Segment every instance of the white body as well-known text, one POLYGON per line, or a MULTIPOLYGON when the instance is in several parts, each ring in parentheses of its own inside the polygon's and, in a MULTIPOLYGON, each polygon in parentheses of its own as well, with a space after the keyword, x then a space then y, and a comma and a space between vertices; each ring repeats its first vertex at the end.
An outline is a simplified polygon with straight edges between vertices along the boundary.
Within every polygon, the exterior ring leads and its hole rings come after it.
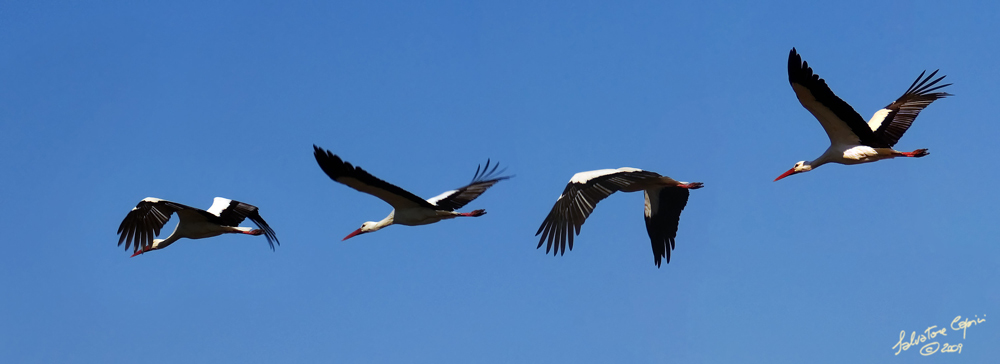
MULTIPOLYGON (((171 234, 165 239, 154 239, 151 250, 161 249, 182 238, 195 239, 209 238, 227 233, 247 233, 253 230, 252 228, 223 226, 206 221, 202 215, 195 211, 191 210, 180 210, 176 212, 180 220, 171 234)), ((214 208, 219 205, 218 198, 212 208, 214 208)), ((226 199, 225 204, 230 203, 226 199)), ((207 210, 211 213, 212 209, 207 210)), ((218 211, 214 214, 218 215, 218 211)))

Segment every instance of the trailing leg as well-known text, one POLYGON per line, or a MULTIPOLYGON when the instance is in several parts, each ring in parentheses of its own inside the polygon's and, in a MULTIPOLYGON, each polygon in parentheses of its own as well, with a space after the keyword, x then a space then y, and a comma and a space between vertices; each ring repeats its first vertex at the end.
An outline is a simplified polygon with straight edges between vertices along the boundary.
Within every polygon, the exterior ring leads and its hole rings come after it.
POLYGON ((486 213, 484 209, 479 209, 471 212, 465 213, 461 213, 459 214, 460 216, 477 217, 487 214, 486 213))
POLYGON ((916 158, 923 157, 930 154, 929 153, 927 149, 918 149, 911 152, 899 152, 895 155, 909 157, 918 157, 916 158))

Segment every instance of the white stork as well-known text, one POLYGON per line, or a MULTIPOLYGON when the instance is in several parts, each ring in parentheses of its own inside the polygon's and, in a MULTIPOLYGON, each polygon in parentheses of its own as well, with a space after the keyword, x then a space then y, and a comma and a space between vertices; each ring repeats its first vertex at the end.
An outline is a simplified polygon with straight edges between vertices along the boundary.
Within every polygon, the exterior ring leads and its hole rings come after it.
POLYGON ((150 251, 164 248, 182 238, 197 239, 212 237, 227 233, 239 233, 251 235, 264 235, 273 251, 275 243, 280 245, 273 231, 258 213, 258 208, 252 205, 220 197, 215 198, 213 204, 207 211, 177 203, 152 197, 147 197, 128 213, 120 225, 117 233, 121 235, 118 243, 120 247, 124 241, 126 250, 134 244, 134 256, 150 251), (171 234, 165 239, 154 239, 173 213, 177 214, 180 220, 171 234), (254 229, 237 226, 247 217, 260 228, 254 229))
POLYGON ((391 205, 394 209, 387 217, 378 222, 368 221, 363 223, 361 227, 348 235, 343 240, 362 234, 376 231, 393 224, 412 226, 429 224, 461 216, 476 217, 484 215, 486 210, 480 209, 465 213, 455 211, 475 199, 499 181, 511 178, 511 176, 495 176, 505 170, 497 172, 498 164, 489 170, 490 162, 482 169, 478 168, 471 183, 458 189, 445 192, 428 200, 424 200, 408 191, 375 177, 359 167, 353 166, 339 157, 314 145, 314 155, 320 167, 331 179, 361 192, 367 193, 379 198, 391 205))
POLYGON ((831 145, 820 157, 810 162, 800 161, 794 167, 775 179, 775 181, 794 174, 810 171, 826 163, 836 163, 849 165, 871 162, 898 157, 922 157, 929 154, 927 149, 918 149, 911 152, 901 152, 891 149, 910 126, 921 110, 936 100, 951 95, 944 92, 933 92, 951 84, 934 86, 946 76, 931 80, 938 73, 937 69, 925 78, 923 71, 905 93, 894 102, 875 113, 867 123, 852 107, 834 94, 823 79, 813 73, 807 62, 803 62, 793 47, 789 54, 788 65, 789 81, 801 104, 819 120, 829 137, 831 145))
POLYGON ((647 232, 650 238, 656 266, 660 268, 661 258, 665 257, 668 264, 674 246, 680 215, 688 200, 689 190, 704 187, 702 182, 680 182, 657 173, 633 168, 624 167, 617 169, 604 169, 577 173, 572 178, 536 233, 541 235, 537 249, 547 242, 546 254, 556 245, 552 255, 565 253, 567 246, 572 251, 574 235, 579 235, 583 224, 599 202, 617 191, 628 192, 644 191, 645 201, 645 219, 647 232))

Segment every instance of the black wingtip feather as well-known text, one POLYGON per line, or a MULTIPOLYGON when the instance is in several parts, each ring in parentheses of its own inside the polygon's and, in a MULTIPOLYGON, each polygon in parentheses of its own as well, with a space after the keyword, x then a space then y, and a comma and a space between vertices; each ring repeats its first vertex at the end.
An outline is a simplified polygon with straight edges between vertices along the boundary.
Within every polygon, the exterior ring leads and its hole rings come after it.
POLYGON ((573 232, 574 228, 572 224, 566 226, 566 235, 568 239, 568 246, 569 250, 573 249, 574 240, 574 236, 573 232))
POLYGON ((251 214, 248 215, 248 218, 263 231, 266 239, 267 240, 272 251, 275 251, 275 244, 280 246, 280 242, 276 236, 274 231, 260 215, 258 210, 254 210, 251 214))
MULTIPOLYGON (((931 74, 924 77, 926 70, 919 75, 904 94, 928 95, 932 92, 951 85, 951 83, 935 86, 938 83, 943 80, 946 76, 944 75, 935 79, 932 82, 931 80, 939 71, 939 69, 932 72, 931 74)), ((953 96, 950 94, 942 93, 937 97, 953 96)))
MULTIPOLYGON (((911 93, 914 89, 916 85, 920 82, 926 72, 926 70, 925 70, 921 72, 921 73, 913 82, 909 88, 907 89, 906 93, 911 93)), ((937 72, 936 70, 935 73, 937 72)))
POLYGON ((515 176, 510 176, 494 177, 501 174, 507 170, 507 168, 497 171, 499 167, 499 163, 493 164, 492 171, 490 168, 491 161, 492 160, 488 159, 485 165, 477 165, 477 169, 472 180, 469 184, 473 184, 486 181, 495 179, 500 180, 508 179, 515 176))
POLYGON ((347 171, 354 168, 351 164, 343 161, 340 157, 330 152, 319 147, 314 144, 314 156, 321 168, 332 180, 348 174, 347 171))

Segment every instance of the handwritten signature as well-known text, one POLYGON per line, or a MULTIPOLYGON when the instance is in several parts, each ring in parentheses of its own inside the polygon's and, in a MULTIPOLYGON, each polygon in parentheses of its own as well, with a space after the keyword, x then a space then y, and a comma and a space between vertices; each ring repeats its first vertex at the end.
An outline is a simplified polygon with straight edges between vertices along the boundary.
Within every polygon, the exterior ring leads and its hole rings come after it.
MULTIPOLYGON (((922 334, 918 335, 916 331, 912 332, 908 341, 906 341, 906 330, 901 330, 897 344, 893 346, 893 349, 898 349, 894 355, 899 355, 901 351, 905 351, 910 348, 926 342, 919 350, 920 355, 924 356, 928 356, 939 352, 944 353, 956 353, 960 354, 963 348, 963 343, 952 344, 935 341, 928 342, 928 340, 934 340, 938 335, 947 336, 947 327, 938 328, 938 325, 933 325, 924 330, 922 334)), ((966 318, 963 320, 961 316, 956 316, 951 323, 949 327, 954 331, 962 331, 964 340, 969 327, 976 326, 986 321, 984 313, 984 318, 980 318, 976 314, 974 319, 966 318)))

